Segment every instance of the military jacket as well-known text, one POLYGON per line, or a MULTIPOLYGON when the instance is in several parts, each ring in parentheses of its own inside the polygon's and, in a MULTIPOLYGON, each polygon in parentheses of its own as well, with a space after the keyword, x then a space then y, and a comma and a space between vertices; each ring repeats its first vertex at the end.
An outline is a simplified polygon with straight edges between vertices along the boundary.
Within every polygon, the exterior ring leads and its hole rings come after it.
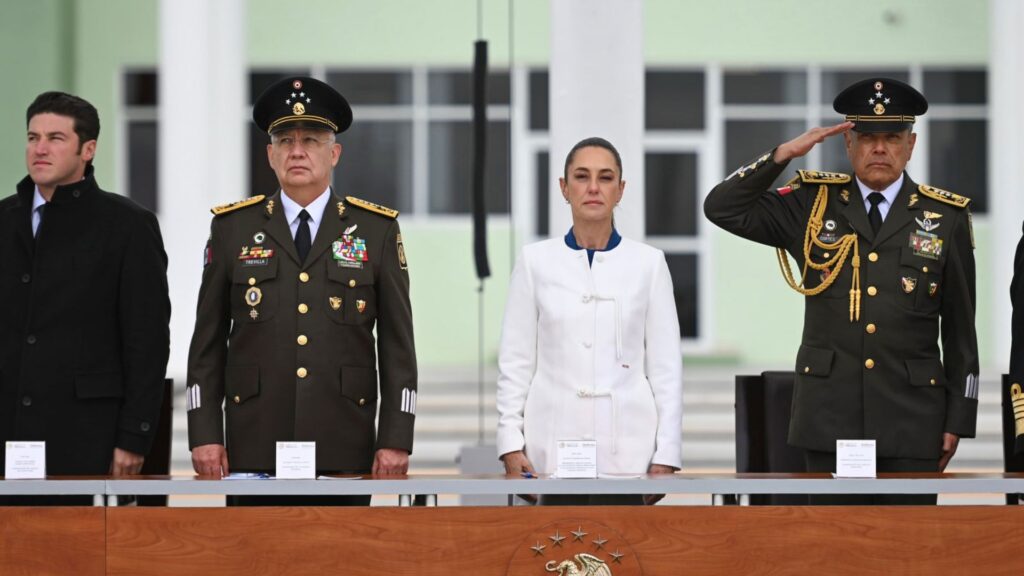
MULTIPOLYGON (((944 431, 973 438, 976 424, 979 365, 975 327, 975 269, 971 223, 966 198, 917 184, 904 174, 904 182, 877 235, 873 233, 857 182, 847 175, 803 171, 786 189, 767 190, 785 167, 772 161, 773 151, 742 168, 712 190, 704 204, 706 217, 721 228, 750 240, 783 249, 797 262, 797 282, 805 260, 805 242, 812 208, 823 185, 826 204, 818 233, 821 243, 834 244, 847 235, 857 235, 844 264, 837 269, 809 270, 803 286, 813 290, 831 275, 837 275, 820 294, 806 296, 802 342, 795 362, 796 378, 789 442, 797 447, 834 452, 836 439, 876 439, 878 457, 938 458, 944 431), (859 256, 859 282, 854 282, 854 256, 859 256), (850 290, 861 290, 856 307, 850 290)), ((813 262, 827 262, 836 255, 814 244, 809 251, 813 262)))
POLYGON ((1024 454, 1024 236, 1016 249, 1014 264, 1014 271, 1010 291, 1012 307, 1012 337, 1009 374, 1010 396, 1014 416, 1015 452, 1019 454, 1024 454))
POLYGON ((277 193, 268 199, 258 197, 216 209, 208 244, 188 365, 187 400, 190 448, 211 443, 224 443, 232 470, 274 471, 276 441, 315 441, 318 472, 369 472, 376 448, 412 449, 417 380, 408 274, 397 212, 355 199, 332 196, 305 261, 301 263, 277 193), (374 429, 379 409, 379 428, 374 429))
POLYGON ((56 188, 35 238, 30 224, 35 184, 28 176, 19 183, 16 194, 0 201, 0 459, 7 440, 45 440, 48 475, 107 475, 115 447, 143 455, 149 453, 159 422, 169 344, 170 306, 166 273, 167 259, 156 217, 127 198, 99 189, 90 166, 83 180, 56 188))

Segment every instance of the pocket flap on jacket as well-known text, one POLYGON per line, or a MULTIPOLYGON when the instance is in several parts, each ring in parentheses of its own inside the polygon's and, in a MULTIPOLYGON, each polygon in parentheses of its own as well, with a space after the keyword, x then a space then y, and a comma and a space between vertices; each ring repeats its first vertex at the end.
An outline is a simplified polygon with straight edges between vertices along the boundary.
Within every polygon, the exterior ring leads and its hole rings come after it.
POLYGON ((374 368, 365 367, 343 366, 341 369, 341 394, 357 403, 361 400, 366 404, 375 402, 377 398, 377 374, 374 368))
POLYGON ((254 279, 257 285, 265 281, 276 278, 278 270, 278 257, 276 253, 273 257, 266 259, 268 264, 262 265, 256 265, 246 266, 242 260, 236 263, 233 270, 232 280, 234 284, 241 284, 246 285, 250 284, 249 279, 254 279))
POLYGON ((103 398, 120 398, 124 395, 122 379, 120 372, 108 372, 104 373, 97 373, 77 374, 75 377, 75 389, 76 397, 80 399, 103 398))
POLYGON ((914 386, 928 386, 945 387, 947 382, 943 367, 940 360, 938 358, 924 359, 906 360, 909 383, 914 386))
POLYGON ((826 376, 830 374, 835 351, 826 349, 817 348, 805 345, 801 345, 798 353, 796 371, 798 375, 826 376))
POLYGON ((225 394, 227 403, 240 404, 251 398, 259 395, 259 365, 236 365, 225 367, 225 394))

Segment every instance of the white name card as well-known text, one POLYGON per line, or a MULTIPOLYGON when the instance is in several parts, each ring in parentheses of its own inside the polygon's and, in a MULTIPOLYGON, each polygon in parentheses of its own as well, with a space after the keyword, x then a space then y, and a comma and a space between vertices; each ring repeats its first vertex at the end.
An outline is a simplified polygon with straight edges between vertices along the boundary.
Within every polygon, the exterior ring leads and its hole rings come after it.
POLYGON ((42 479, 46 477, 45 456, 45 441, 7 441, 5 456, 5 479, 42 479))
POLYGON ((876 440, 836 440, 836 469, 835 476, 839 478, 876 478, 876 440))
POLYGON ((558 440, 557 445, 557 468, 555 476, 559 478, 597 478, 597 443, 593 440, 558 440))
POLYGON ((275 477, 281 479, 316 479, 316 463, 315 459, 316 453, 315 442, 280 442, 276 442, 276 470, 275 477))

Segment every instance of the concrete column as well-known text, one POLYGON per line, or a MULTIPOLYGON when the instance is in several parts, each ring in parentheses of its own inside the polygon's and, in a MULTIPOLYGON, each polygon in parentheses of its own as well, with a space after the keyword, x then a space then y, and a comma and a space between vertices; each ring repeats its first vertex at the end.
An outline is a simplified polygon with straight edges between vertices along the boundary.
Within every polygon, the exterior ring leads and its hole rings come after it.
POLYGON ((1008 370, 1011 331, 1009 289, 1013 271, 1014 250, 1020 238, 1024 213, 1024 194, 1020 191, 1024 177, 1024 139, 1024 110, 1021 106, 1020 95, 1024 93, 1024 35, 1019 34, 1024 25, 1024 4, 1016 0, 990 0, 990 50, 988 76, 989 98, 988 153, 990 242, 977 248, 986 252, 980 259, 991 261, 991 266, 978 271, 981 286, 989 286, 988 294, 979 294, 979 299, 988 298, 992 307, 991 337, 995 347, 991 356, 992 367, 1004 372, 1008 370))
POLYGON ((167 374, 179 379, 186 375, 188 348, 195 320, 195 309, 202 271, 202 256, 209 233, 210 206, 248 196, 247 145, 248 78, 245 54, 245 0, 160 0, 159 12, 160 54, 159 81, 159 215, 169 260, 168 273, 172 306, 171 333, 171 354, 167 374))
POLYGON ((557 178, 563 174, 565 156, 575 143, 586 137, 599 136, 608 139, 620 152, 627 184, 622 202, 615 214, 616 226, 624 236, 637 240, 644 239, 645 228, 643 130, 644 126, 644 33, 642 0, 551 0, 550 87, 550 165, 551 183, 549 224, 551 236, 562 236, 571 225, 571 214, 557 186, 557 178))

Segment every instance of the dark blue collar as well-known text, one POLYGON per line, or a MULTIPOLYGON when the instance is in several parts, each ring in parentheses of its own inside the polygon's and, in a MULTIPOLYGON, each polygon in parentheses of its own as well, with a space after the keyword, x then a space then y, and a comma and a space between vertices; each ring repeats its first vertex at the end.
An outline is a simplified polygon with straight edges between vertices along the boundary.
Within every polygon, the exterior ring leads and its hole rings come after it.
MULTIPOLYGON (((609 251, 617 247, 620 243, 622 239, 617 230, 613 227, 611 235, 606 246, 602 249, 587 249, 588 259, 592 265, 594 252, 598 251, 602 252, 609 251)), ((582 250, 583 248, 579 246, 573 233, 573 228, 570 228, 564 239, 567 246, 574 250, 582 250)))

